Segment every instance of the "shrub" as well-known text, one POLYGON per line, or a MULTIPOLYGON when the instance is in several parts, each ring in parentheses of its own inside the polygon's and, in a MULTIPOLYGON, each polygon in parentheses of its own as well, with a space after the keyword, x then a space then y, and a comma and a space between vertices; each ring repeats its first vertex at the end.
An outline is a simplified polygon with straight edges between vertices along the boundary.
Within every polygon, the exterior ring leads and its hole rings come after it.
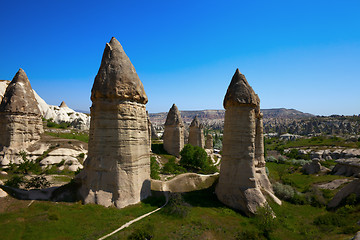
POLYGON ((150 177, 153 179, 160 179, 159 173, 160 169, 160 167, 156 160, 156 158, 152 156, 151 158, 150 156, 150 168, 151 172, 150 173, 150 177))
POLYGON ((267 157, 265 161, 268 162, 273 162, 278 163, 278 161, 274 156, 271 156, 267 157))
POLYGON ((37 162, 27 159, 27 155, 25 151, 20 151, 19 154, 21 156, 22 160, 23 161, 19 164, 10 163, 8 171, 11 172, 19 174, 25 174, 34 173, 36 174, 41 173, 41 168, 39 164, 37 162))
POLYGON ((238 233, 237 234, 235 237, 236 240, 256 240, 261 239, 261 237, 257 231, 249 229, 245 229, 245 230, 238 233))
POLYGON ((187 169, 188 170, 199 171, 203 173, 212 173, 217 171, 216 167, 213 167, 213 166, 207 155, 206 151, 202 148, 197 146, 193 146, 189 144, 187 144, 180 153, 181 157, 180 161, 180 165, 187 169))
POLYGON ((273 215, 273 212, 269 205, 265 205, 264 207, 261 207, 257 209, 257 212, 255 218, 255 223, 260 231, 261 231, 266 238, 269 238, 270 233, 274 231, 276 227, 276 224, 275 219, 273 215))
POLYGON ((278 182, 277 182, 273 184, 273 189, 276 196, 283 200, 285 200, 289 201, 293 198, 295 194, 295 190, 290 186, 288 185, 284 185, 278 182))
POLYGON ((180 218, 186 217, 189 211, 189 206, 190 205, 185 202, 181 193, 171 193, 169 197, 169 200, 167 205, 163 208, 163 212, 168 215, 171 215, 177 217, 182 217, 180 218))
POLYGON ((19 188, 20 186, 21 185, 25 183, 26 181, 23 176, 13 175, 15 176, 13 176, 5 182, 5 185, 11 187, 15 188, 19 188))
POLYGON ((153 226, 148 224, 148 225, 145 226, 141 228, 136 229, 129 235, 127 239, 130 240, 149 240, 153 238, 153 226))
POLYGON ((165 174, 177 174, 182 173, 187 171, 182 167, 175 163, 175 157, 171 157, 166 164, 165 163, 161 171, 165 174))
POLYGON ((50 184, 44 176, 34 176, 36 177, 32 177, 26 184, 25 187, 26 189, 33 188, 40 189, 45 188, 50 186, 50 184))

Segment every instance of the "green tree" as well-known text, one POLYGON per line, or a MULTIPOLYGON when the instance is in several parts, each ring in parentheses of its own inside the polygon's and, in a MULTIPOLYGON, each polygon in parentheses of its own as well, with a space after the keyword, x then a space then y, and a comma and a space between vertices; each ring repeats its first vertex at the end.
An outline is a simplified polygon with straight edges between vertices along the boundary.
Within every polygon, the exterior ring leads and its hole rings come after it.
POLYGON ((207 158, 207 154, 203 148, 197 146, 193 146, 189 144, 187 144, 180 153, 181 158, 180 161, 180 165, 184 167, 189 170, 191 169, 193 170, 197 169, 199 170, 205 168, 208 164, 207 158))

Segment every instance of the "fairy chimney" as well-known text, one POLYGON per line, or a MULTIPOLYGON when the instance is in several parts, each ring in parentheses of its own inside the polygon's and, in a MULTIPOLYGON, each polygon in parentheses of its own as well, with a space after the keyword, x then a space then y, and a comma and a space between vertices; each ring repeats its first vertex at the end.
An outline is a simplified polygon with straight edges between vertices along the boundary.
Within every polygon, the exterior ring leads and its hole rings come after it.
POLYGON ((206 137, 205 146, 206 149, 211 149, 212 151, 213 147, 213 136, 210 134, 209 133, 206 137))
POLYGON ((21 150, 26 148, 33 143, 40 140, 40 136, 43 132, 43 125, 40 111, 31 86, 26 73, 20 68, 6 89, 4 96, 0 105, 0 150, 3 150, 4 148, 21 150))
POLYGON ((88 157, 84 164, 84 169, 79 177, 82 181, 80 193, 85 203, 92 203, 120 208, 137 203, 150 195, 150 155, 148 122, 145 105, 148 101, 143 85, 138 76, 134 67, 125 53, 120 43, 113 37, 110 42, 106 44, 100 68, 96 76, 91 93, 92 102, 88 157))
POLYGON ((191 123, 189 128, 189 132, 188 143, 194 146, 198 146, 202 148, 204 148, 204 141, 203 126, 200 122, 197 116, 195 116, 195 117, 191 123))
POLYGON ((174 103, 168 113, 166 121, 164 127, 163 141, 164 143, 164 149, 170 154, 178 157, 180 155, 180 151, 183 149, 184 145, 184 124, 179 111, 176 105, 174 103))
POLYGON ((225 117, 223 138, 222 161, 220 171, 219 182, 216 188, 216 193, 219 200, 225 204, 231 207, 242 211, 248 215, 255 214, 258 207, 264 206, 267 202, 263 192, 267 192, 277 203, 281 202, 274 195, 269 181, 265 171, 264 152, 262 122, 262 116, 259 106, 260 102, 258 97, 248 83, 244 75, 237 69, 231 81, 224 99, 225 117))

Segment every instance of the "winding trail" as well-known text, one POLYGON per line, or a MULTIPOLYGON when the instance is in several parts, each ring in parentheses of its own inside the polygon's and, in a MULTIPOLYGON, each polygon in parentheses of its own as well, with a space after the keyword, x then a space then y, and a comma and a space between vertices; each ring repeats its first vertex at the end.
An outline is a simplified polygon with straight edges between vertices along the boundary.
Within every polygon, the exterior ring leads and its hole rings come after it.
POLYGON ((156 209, 139 217, 128 222, 124 224, 120 227, 112 232, 98 239, 98 240, 102 240, 107 238, 118 232, 123 229, 128 227, 132 224, 154 213, 158 211, 167 205, 169 199, 169 195, 168 192, 164 192, 164 193, 166 200, 165 204, 159 208, 156 209))

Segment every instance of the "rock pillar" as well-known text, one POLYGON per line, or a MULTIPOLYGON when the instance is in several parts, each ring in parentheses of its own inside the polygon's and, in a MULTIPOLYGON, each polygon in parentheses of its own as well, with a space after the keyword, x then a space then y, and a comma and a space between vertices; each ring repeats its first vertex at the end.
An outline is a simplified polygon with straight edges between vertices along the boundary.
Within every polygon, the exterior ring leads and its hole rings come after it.
POLYGON ((179 111, 176 105, 174 103, 173 105, 169 111, 167 117, 164 127, 164 132, 163 136, 164 148, 169 154, 179 157, 180 156, 179 152, 183 149, 184 145, 184 125, 179 111))
POLYGON ((237 69, 228 88, 224 101, 225 114, 222 161, 220 171, 219 182, 216 188, 216 193, 219 200, 225 204, 233 208, 238 209, 249 215, 256 213, 257 208, 266 204, 266 199, 261 190, 263 190, 262 183, 267 178, 266 173, 261 170, 265 170, 263 163, 263 139, 260 133, 262 130, 261 121, 259 117, 259 99, 247 81, 244 75, 237 69))
POLYGON ((24 150, 33 143, 40 140, 40 136, 43 132, 43 125, 40 111, 31 86, 26 74, 26 73, 20 68, 6 89, 4 96, 0 105, 0 151, 2 150, 6 151, 12 149, 17 151, 24 150))
POLYGON ((79 177, 82 181, 80 193, 85 203, 92 203, 120 208, 137 203, 150 195, 150 155, 148 122, 145 104, 148 100, 141 82, 132 64, 118 41, 113 37, 110 42, 106 44, 100 68, 94 82, 91 94, 92 105, 91 110, 91 119, 88 157, 84 163, 84 169, 79 177))
POLYGON ((213 150, 213 136, 210 134, 209 133, 206 137, 205 145, 205 149, 209 149, 213 150))
POLYGON ((188 143, 194 146, 198 146, 202 148, 204 148, 204 141, 203 126, 200 122, 198 118, 196 116, 191 123, 189 130, 189 132, 188 143))

